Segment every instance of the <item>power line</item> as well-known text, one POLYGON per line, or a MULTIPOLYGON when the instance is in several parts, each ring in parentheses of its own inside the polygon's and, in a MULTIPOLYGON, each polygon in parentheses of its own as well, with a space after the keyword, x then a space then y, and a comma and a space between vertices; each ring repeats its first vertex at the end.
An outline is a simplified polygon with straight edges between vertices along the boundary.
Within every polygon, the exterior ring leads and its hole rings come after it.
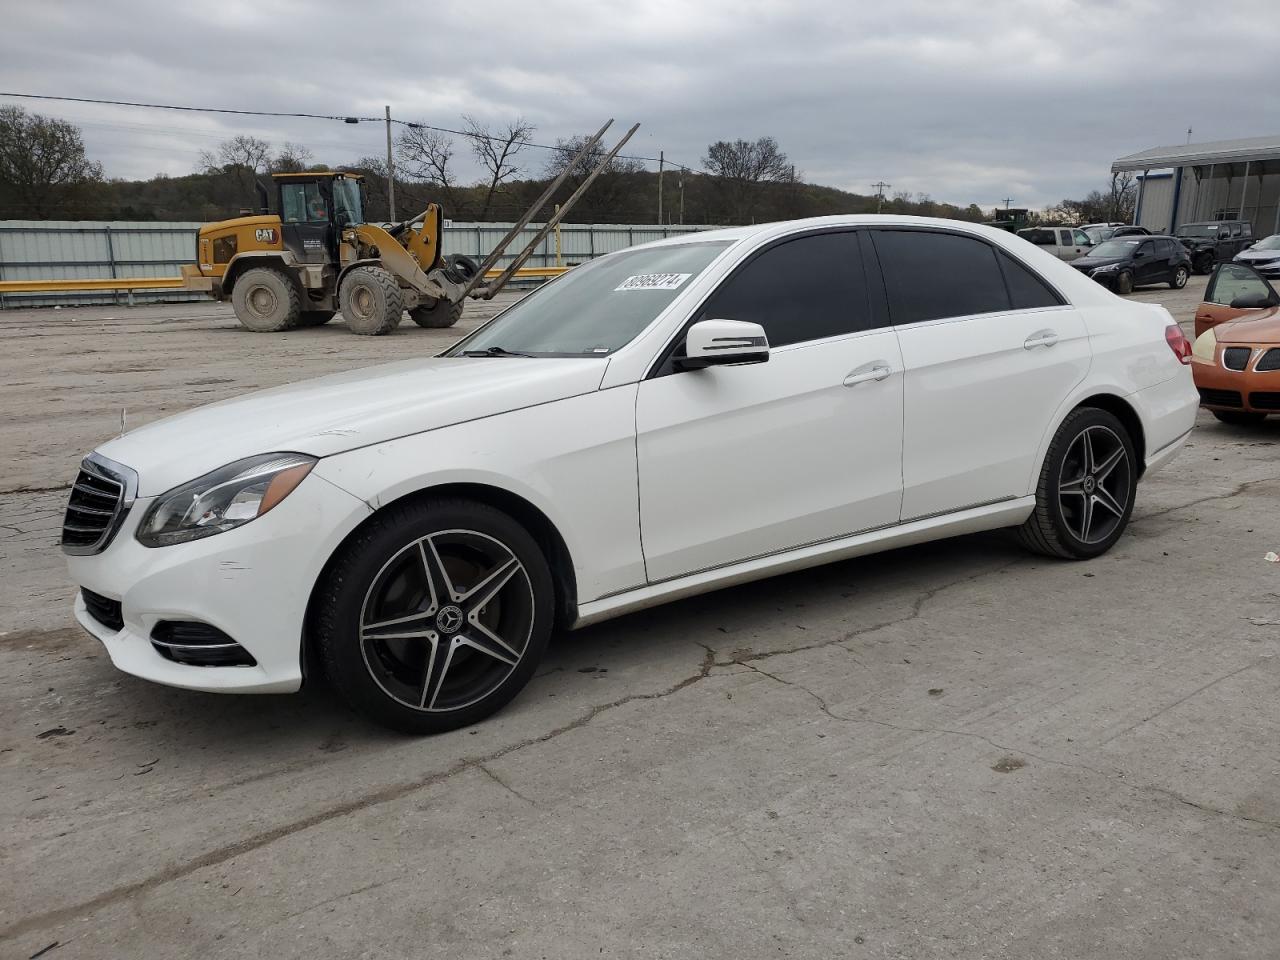
MULTIPOLYGON (((350 124, 365 122, 387 123, 387 118, 344 115, 330 115, 300 112, 247 110, 241 109, 188 106, 140 102, 7 92, 0 92, 0 97, 43 100, 169 110, 198 113, 212 113, 245 116, 332 120, 350 124)), ((467 131, 391 118, 391 122, 413 129, 426 129, 463 137, 484 139, 494 142, 506 142, 503 138, 467 131)), ((571 149, 561 146, 526 141, 525 146, 571 154, 571 149)), ((620 154, 618 158, 655 163, 664 162, 659 158, 620 154)), ((690 167, 667 159, 665 163, 670 163, 687 172, 694 172, 690 167)))

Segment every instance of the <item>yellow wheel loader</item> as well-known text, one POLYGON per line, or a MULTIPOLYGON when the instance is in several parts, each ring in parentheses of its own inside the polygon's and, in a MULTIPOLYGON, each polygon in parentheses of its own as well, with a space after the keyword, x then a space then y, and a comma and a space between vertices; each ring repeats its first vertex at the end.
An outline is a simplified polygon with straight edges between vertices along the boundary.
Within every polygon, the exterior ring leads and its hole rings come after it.
POLYGON ((197 263, 183 267, 184 289, 206 291, 219 301, 231 300, 239 323, 252 332, 272 332, 327 323, 340 310, 351 333, 380 336, 398 327, 406 310, 419 326, 442 328, 456 324, 467 297, 490 299, 501 289, 633 135, 638 123, 599 162, 572 195, 492 281, 484 282, 511 242, 598 143, 612 123, 602 127, 481 264, 461 255, 442 256, 443 211, 434 203, 413 218, 385 226, 365 222, 363 179, 357 174, 331 171, 273 174, 277 214, 270 214, 268 192, 259 182, 260 214, 204 225, 197 234, 197 263))

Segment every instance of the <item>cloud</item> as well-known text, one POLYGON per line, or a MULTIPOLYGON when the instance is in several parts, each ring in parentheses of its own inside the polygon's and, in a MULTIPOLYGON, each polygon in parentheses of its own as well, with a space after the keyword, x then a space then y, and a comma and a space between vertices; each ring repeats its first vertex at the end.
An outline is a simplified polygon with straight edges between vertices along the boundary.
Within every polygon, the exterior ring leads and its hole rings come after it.
MULTIPOLYGON (((1229 4, 1140 0, 898 0, 894 3, 718 0, 633 4, 547 0, 540 4, 447 0, 421 5, 225 2, 211 7, 144 1, 112 4, 66 1, 11 7, 0 43, 0 87, 8 91, 374 117, 389 103, 397 117, 453 127, 465 112, 497 123, 521 114, 536 124, 541 143, 592 130, 608 116, 644 124, 628 150, 698 167, 707 144, 715 139, 773 135, 810 180, 867 193, 875 180, 951 202, 1040 206, 1102 186, 1114 157, 1184 138, 1190 126, 1197 141, 1280 132, 1280 98, 1265 96, 1280 35, 1271 0, 1238 0, 1229 4)), ((24 101, 23 106, 81 123, 91 152, 114 177, 189 172, 201 151, 238 132, 308 144, 318 159, 337 164, 386 149, 381 125, 192 114, 24 101)), ((531 154, 526 167, 540 171, 545 160, 531 154)))

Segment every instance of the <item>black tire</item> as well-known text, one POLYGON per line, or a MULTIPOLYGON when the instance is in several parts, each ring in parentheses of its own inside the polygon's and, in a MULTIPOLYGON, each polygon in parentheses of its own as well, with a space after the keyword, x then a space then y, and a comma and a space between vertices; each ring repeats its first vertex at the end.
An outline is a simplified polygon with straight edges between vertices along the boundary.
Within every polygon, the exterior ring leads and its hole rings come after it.
POLYGON ((328 680, 357 712, 378 723, 409 734, 436 734, 472 724, 502 708, 528 683, 547 646, 555 614, 555 595, 549 565, 532 535, 512 518, 489 505, 461 499, 419 499, 381 511, 343 547, 317 593, 314 639, 328 680), (448 594, 447 603, 432 600, 448 594), (498 582, 491 596, 484 593, 498 582))
POLYGON ((1214 265, 1214 258, 1212 254, 1205 253, 1199 256, 1194 260, 1193 265, 1195 272, 1202 275, 1206 275, 1212 272, 1214 265))
POLYGON ((1173 276, 1169 282, 1170 288, 1176 290, 1184 288, 1189 278, 1189 272, 1186 266, 1179 265, 1175 268, 1173 276))
POLYGON ((454 254, 444 257, 444 271, 447 277, 455 283, 464 284, 473 278, 479 271, 479 264, 471 258, 461 254, 454 254))
POLYGON ((232 290, 232 304, 238 320, 247 329, 256 333, 279 332, 296 326, 301 315, 301 297, 293 280, 280 270, 268 267, 258 267, 247 270, 237 278, 232 290))
POLYGON ((298 322, 298 327, 314 327, 321 326, 328 323, 335 315, 337 311, 329 310, 306 310, 302 312, 298 322))
POLYGON ((1230 411, 1212 410, 1211 412, 1216 419, 1225 424, 1236 426, 1254 426, 1261 423, 1267 418, 1267 414, 1249 411, 1230 411))
POLYGON ((432 306, 420 306, 409 310, 409 316, 419 327, 435 329, 446 328, 454 326, 462 314, 465 305, 461 302, 452 304, 446 301, 436 301, 432 306))
POLYGON ((1049 447, 1037 484, 1035 509, 1018 531, 1019 540, 1030 550, 1053 557, 1082 560, 1098 556, 1110 549, 1123 533, 1131 515, 1137 483, 1138 465, 1131 437, 1119 419, 1108 411, 1085 407, 1074 410, 1060 426, 1049 447), (1108 467, 1107 462, 1117 450, 1121 455, 1108 467), (1083 454, 1086 448, 1092 451, 1086 464, 1083 454))
POLYGON ((339 292, 340 307, 348 328, 352 333, 370 336, 384 335, 397 327, 403 316, 403 297, 399 287, 391 273, 378 266, 354 267, 343 279, 339 292))
POLYGON ((1120 295, 1127 295, 1133 292, 1134 286, 1132 273, 1128 271, 1121 271, 1117 276, 1114 285, 1115 292, 1120 295))

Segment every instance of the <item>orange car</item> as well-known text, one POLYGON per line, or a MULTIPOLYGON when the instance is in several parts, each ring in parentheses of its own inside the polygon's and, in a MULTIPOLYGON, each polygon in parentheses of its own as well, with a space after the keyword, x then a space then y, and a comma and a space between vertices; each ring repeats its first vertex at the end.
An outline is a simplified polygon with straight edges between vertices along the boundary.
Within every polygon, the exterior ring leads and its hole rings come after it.
POLYGON ((1202 405, 1222 422, 1241 425, 1260 422, 1268 415, 1280 414, 1280 297, 1266 280, 1244 264, 1224 263, 1217 268, 1208 285, 1204 302, 1197 308, 1191 367, 1202 405))

